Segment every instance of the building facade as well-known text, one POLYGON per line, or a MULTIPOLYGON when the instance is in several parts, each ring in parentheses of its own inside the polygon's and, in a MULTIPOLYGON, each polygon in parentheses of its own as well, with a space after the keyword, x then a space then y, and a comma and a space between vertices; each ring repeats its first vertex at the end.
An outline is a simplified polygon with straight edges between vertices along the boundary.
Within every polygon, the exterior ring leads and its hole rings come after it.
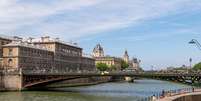
POLYGON ((115 57, 107 56, 104 55, 104 51, 103 47, 99 44, 97 44, 93 50, 93 52, 92 53, 95 60, 96 65, 98 63, 103 63, 107 65, 112 71, 112 69, 115 70, 121 70, 121 63, 122 59, 120 58, 115 57))
POLYGON ((93 55, 93 57, 104 57, 104 52, 103 47, 99 44, 97 44, 95 48, 94 48, 92 53, 93 55))
POLYGON ((125 51, 122 58, 108 56, 106 55, 105 57, 104 52, 104 51, 103 47, 99 44, 97 44, 93 50, 92 54, 96 62, 95 61, 96 65, 98 63, 103 63, 107 65, 109 66, 107 67, 115 67, 117 71, 118 70, 121 70, 122 61, 126 61, 124 62, 128 63, 129 67, 126 69, 133 71, 141 70, 140 69, 140 60, 136 59, 138 58, 134 58, 131 60, 129 59, 129 55, 127 50, 125 50, 125 51))
POLYGON ((96 59, 96 63, 95 61, 96 65, 98 63, 102 63, 106 64, 109 68, 111 70, 121 70, 121 63, 122 59, 121 58, 113 57, 109 57, 105 56, 107 57, 98 57, 94 58, 96 59))
POLYGON ((82 60, 81 62, 82 56, 82 48, 72 45, 68 44, 63 42, 58 39, 54 39, 49 37, 50 36, 45 36, 47 37, 41 37, 40 39, 36 39, 28 42, 32 43, 37 46, 41 46, 54 53, 54 63, 55 61, 54 67, 55 67, 60 70, 67 69, 69 69, 64 71, 68 71, 72 71, 70 72, 81 70, 81 68, 82 60))
POLYGON ((139 70, 140 68, 140 60, 136 59, 138 58, 134 58, 131 60, 132 66, 135 70, 139 70))
POLYGON ((4 56, 3 55, 3 50, 2 49, 3 45, 10 44, 8 43, 12 42, 12 40, 7 38, 0 37, 0 57, 4 56))
POLYGON ((42 70, 49 71, 53 70, 62 71, 72 72, 85 71, 94 71, 95 69, 95 60, 91 58, 82 56, 82 48, 81 48, 77 46, 73 45, 63 42, 56 38, 56 39, 51 38, 48 36, 46 37, 42 37, 38 39, 29 38, 29 39, 25 41, 23 40, 19 40, 3 46, 3 61, 4 67, 11 68, 19 68, 33 70, 42 70))
POLYGON ((16 69, 21 68, 24 70, 43 70, 50 71, 53 67, 53 62, 54 64, 53 57, 53 52, 49 51, 44 48, 40 48, 36 47, 33 45, 25 43, 17 42, 13 42, 9 44, 3 46, 3 60, 4 68, 12 68, 16 69))
POLYGON ((3 37, 0 36, 0 67, 2 67, 3 63, 3 45, 10 44, 8 43, 12 42, 12 39, 11 38, 3 37))
POLYGON ((136 71, 140 70, 140 63, 141 61, 136 58, 134 58, 131 60, 130 61, 129 57, 127 49, 124 53, 123 58, 124 61, 129 64, 129 68, 128 66, 127 70, 136 71))
POLYGON ((126 49, 123 56, 123 60, 127 63, 129 63, 129 56, 127 51, 126 49))

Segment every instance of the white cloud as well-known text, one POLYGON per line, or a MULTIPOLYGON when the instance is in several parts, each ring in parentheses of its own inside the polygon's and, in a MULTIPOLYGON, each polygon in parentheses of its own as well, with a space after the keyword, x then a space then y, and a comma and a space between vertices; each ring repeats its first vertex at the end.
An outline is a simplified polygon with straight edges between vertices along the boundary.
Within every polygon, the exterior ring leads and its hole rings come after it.
POLYGON ((33 29, 37 28, 37 24, 39 24, 45 19, 49 16, 53 16, 57 14, 61 13, 66 10, 76 10, 81 8, 87 6, 93 5, 99 2, 100 0, 95 1, 91 0, 73 0, 69 1, 65 0, 59 0, 59 2, 56 2, 48 3, 48 5, 44 3, 40 3, 38 0, 39 3, 29 3, 19 2, 22 0, 1 0, 0 3, 0 29, 3 30, 10 32, 8 31, 13 31, 17 30, 17 29, 27 25, 32 25, 33 27, 33 29))
POLYGON ((49 2, 42 2, 40 1, 32 3, 28 2, 24 2, 23 0, 0 0, 0 27, 1 33, 6 33, 13 32, 19 34, 19 32, 32 33, 36 33, 33 35, 41 35, 41 33, 49 33, 55 36, 59 35, 63 38, 71 38, 80 37, 92 34, 100 33, 100 32, 114 29, 126 27, 132 25, 139 24, 140 22, 156 18, 167 15, 194 9, 200 9, 200 2, 196 0, 135 0, 61 0, 55 1, 49 0, 49 2))

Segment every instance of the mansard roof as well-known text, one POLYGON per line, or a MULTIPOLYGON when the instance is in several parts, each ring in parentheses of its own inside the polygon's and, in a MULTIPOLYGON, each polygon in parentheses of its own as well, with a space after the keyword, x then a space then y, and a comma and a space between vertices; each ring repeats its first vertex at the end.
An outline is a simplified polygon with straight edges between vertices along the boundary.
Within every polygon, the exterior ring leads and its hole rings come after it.
POLYGON ((102 52, 104 51, 101 45, 99 44, 97 44, 95 48, 94 47, 93 52, 103 51, 102 52))

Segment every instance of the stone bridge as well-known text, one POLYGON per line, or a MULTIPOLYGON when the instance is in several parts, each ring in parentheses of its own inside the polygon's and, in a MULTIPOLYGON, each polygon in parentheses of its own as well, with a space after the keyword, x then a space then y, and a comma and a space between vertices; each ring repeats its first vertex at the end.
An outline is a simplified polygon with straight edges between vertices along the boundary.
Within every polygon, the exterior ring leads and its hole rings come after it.
POLYGON ((37 70, 36 71, 18 70, 1 70, 0 73, 0 88, 2 88, 6 90, 22 90, 26 88, 43 85, 60 81, 67 80, 75 79, 79 78, 98 77, 106 76, 119 77, 129 77, 148 78, 159 79, 175 81, 182 82, 190 81, 192 83, 196 81, 199 82, 201 77, 201 74, 199 73, 185 73, 171 72, 173 73, 167 72, 111 72, 107 73, 83 71, 84 72, 57 72, 49 71, 49 72, 37 70))

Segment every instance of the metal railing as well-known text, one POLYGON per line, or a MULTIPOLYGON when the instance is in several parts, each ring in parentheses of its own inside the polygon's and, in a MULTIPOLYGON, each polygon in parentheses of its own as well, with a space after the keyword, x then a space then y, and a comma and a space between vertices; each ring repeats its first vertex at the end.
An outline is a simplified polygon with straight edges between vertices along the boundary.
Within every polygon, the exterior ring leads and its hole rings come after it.
POLYGON ((201 88, 191 87, 193 88, 185 88, 173 90, 165 90, 167 91, 164 90, 153 95, 154 96, 150 96, 143 98, 142 98, 136 101, 156 101, 164 98, 169 97, 180 95, 190 93, 197 92, 201 92, 201 88))
POLYGON ((61 74, 66 75, 77 75, 84 76, 85 74, 88 75, 95 75, 100 76, 98 75, 115 76, 129 76, 146 77, 161 77, 165 76, 165 77, 182 76, 186 76, 184 77, 191 76, 195 76, 193 77, 197 76, 201 77, 201 73, 190 72, 188 73, 169 73, 153 72, 137 72, 139 71, 133 72, 117 71, 113 71, 103 72, 95 70, 85 70, 69 69, 63 69, 51 68, 45 69, 47 68, 39 69, 31 69, 17 68, 13 68, 5 67, 7 68, 3 68, 1 69, 0 67, 0 73, 14 73, 31 74, 46 75, 50 74, 51 75, 55 74, 58 75, 58 74, 63 75, 61 74))

